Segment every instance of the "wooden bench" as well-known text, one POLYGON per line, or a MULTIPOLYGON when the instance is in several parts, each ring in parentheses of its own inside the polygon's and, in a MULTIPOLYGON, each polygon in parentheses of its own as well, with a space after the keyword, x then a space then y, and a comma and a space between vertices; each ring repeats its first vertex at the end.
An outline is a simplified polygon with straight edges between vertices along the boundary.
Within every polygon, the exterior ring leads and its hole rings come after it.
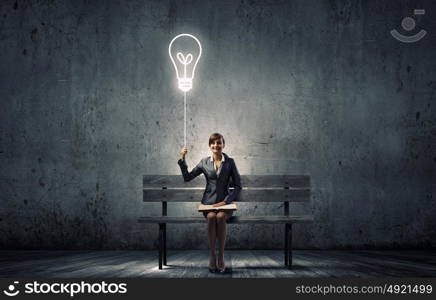
MULTIPOLYGON (((284 214, 279 216, 275 215, 261 216, 240 216, 240 210, 235 212, 233 217, 228 220, 228 224, 281 224, 285 226, 284 250, 285 265, 292 268, 292 224, 298 223, 313 222, 313 217, 308 215, 296 216, 290 216, 290 202, 308 202, 310 199, 310 177, 305 175, 268 175, 260 176, 250 175, 248 176, 241 176, 242 190, 239 195, 236 203, 241 202, 283 202, 284 210, 284 214)), ((200 176, 189 182, 184 182, 182 175, 145 175, 143 178, 143 202, 162 202, 162 215, 142 217, 137 220, 141 223, 154 223, 159 225, 159 241, 158 245, 159 257, 159 269, 162 269, 162 265, 167 265, 166 225, 169 223, 181 224, 186 223, 206 223, 206 220, 202 214, 198 212, 198 216, 167 216, 167 202, 195 202, 200 203, 205 187, 205 179, 200 176)))

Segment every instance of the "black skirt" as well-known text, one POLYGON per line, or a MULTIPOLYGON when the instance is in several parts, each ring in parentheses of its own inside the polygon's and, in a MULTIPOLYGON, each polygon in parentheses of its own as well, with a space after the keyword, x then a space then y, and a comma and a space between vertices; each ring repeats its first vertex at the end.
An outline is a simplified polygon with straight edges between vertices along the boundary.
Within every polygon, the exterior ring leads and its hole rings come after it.
MULTIPOLYGON (((220 210, 216 211, 213 211, 216 213, 221 212, 225 212, 226 214, 226 220, 230 220, 229 219, 233 214, 234 211, 228 210, 220 210)), ((211 212, 209 211, 204 211, 203 213, 204 217, 207 217, 208 212, 211 212)))

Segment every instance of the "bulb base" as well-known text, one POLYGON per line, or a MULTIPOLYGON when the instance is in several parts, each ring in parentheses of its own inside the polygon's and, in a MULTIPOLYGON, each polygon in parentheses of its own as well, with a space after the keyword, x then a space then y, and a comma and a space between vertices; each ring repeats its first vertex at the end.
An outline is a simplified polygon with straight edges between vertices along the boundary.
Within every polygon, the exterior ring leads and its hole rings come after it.
POLYGON ((183 91, 186 92, 192 89, 192 79, 190 78, 179 78, 178 81, 178 88, 183 91))

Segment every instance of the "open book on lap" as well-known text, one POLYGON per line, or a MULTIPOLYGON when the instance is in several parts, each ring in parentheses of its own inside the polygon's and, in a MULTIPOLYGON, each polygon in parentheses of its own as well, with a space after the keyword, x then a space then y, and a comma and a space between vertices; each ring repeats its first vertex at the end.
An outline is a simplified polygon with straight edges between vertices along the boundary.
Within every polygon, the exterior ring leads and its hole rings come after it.
POLYGON ((198 208, 199 213, 200 212, 205 211, 212 211, 227 210, 232 211, 237 210, 237 208, 236 204, 229 204, 217 207, 213 207, 213 205, 206 205, 200 204, 198 208))

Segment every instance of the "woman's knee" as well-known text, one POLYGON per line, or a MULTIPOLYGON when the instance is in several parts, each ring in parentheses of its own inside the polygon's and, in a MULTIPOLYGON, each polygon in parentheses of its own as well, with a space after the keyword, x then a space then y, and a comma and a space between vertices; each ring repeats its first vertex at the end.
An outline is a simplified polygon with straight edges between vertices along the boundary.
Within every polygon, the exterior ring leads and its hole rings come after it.
POLYGON ((217 217, 217 214, 214 212, 208 212, 207 216, 206 217, 208 222, 211 222, 216 221, 217 217))
POLYGON ((226 218, 227 216, 225 212, 218 212, 217 216, 216 214, 217 222, 220 223, 224 223, 226 222, 226 218))

